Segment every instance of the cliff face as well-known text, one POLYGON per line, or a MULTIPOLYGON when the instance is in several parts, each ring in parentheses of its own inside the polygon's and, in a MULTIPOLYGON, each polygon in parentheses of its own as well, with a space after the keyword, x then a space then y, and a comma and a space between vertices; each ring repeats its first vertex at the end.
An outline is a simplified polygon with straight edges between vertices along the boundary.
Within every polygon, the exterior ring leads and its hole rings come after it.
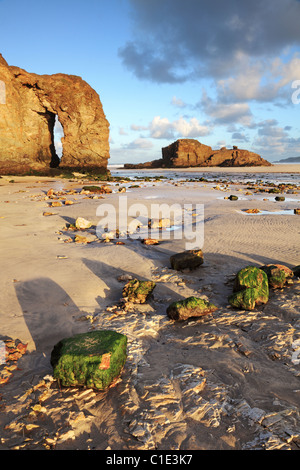
POLYGON ((17 67, 9 66, 0 53, 0 82, 1 86, 0 107, 0 174, 22 174, 32 169, 41 171, 50 167, 58 167, 76 169, 97 169, 101 171, 106 171, 109 154, 109 124, 105 116, 99 96, 86 82, 79 77, 65 74, 45 75, 39 75, 27 72, 17 67), (63 128, 64 135, 62 139, 63 151, 61 162, 55 152, 53 131, 56 115, 63 128))
POLYGON ((162 149, 162 159, 137 165, 129 164, 125 165, 125 168, 172 168, 176 167, 181 168, 193 167, 224 166, 271 166, 271 163, 261 158, 261 156, 247 150, 241 150, 235 147, 232 149, 223 148, 219 150, 214 150, 209 146, 205 145, 194 139, 180 139, 170 145, 162 149))

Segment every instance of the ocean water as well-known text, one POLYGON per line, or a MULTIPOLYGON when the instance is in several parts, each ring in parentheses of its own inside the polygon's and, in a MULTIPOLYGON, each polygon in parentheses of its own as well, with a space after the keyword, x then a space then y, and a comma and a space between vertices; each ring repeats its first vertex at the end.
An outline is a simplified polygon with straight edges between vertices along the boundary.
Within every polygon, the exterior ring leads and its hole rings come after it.
POLYGON ((221 172, 207 171, 184 169, 156 169, 150 170, 136 169, 130 170, 124 169, 122 165, 110 165, 109 168, 112 176, 129 178, 133 180, 147 178, 152 178, 159 177, 167 179, 171 179, 175 181, 198 180, 202 178, 209 182, 229 182, 245 184, 246 183, 253 184, 257 183, 266 184, 295 184, 300 186, 300 173, 288 172, 263 172, 255 173, 245 168, 245 171, 241 172, 235 172, 225 169, 221 172))

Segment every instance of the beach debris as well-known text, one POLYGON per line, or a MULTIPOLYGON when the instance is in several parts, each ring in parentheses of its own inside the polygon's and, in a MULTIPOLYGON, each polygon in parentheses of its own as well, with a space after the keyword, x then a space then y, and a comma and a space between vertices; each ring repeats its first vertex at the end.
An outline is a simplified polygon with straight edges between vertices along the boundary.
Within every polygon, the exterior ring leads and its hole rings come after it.
POLYGON ((229 303, 232 307, 247 310, 253 310, 256 306, 267 303, 269 298, 269 287, 267 274, 263 270, 253 266, 247 266, 239 271, 237 274, 234 282, 233 293, 228 299, 229 303))
POLYGON ((133 279, 133 276, 128 274, 125 274, 118 276, 118 278, 117 278, 119 282, 128 281, 129 281, 133 279))
POLYGON ((143 239, 142 242, 143 244, 148 245, 155 245, 159 244, 159 241, 157 239, 147 238, 145 239, 143 239))
POLYGON ((13 374, 14 371, 18 369, 17 365, 17 361, 26 353, 27 348, 27 344, 25 344, 21 341, 17 339, 16 340, 8 339, 0 342, 4 346, 0 348, 0 385, 7 383, 13 374))
POLYGON ((166 228, 171 226, 171 222, 169 218, 161 218, 157 219, 149 219, 148 222, 148 227, 152 229, 159 229, 166 228))
POLYGON ((47 216, 56 215, 55 213, 51 212, 43 212, 43 216, 47 216))
POLYGON ((260 210, 256 208, 257 209, 248 209, 243 212, 250 213, 252 214, 253 213, 258 213, 262 212, 260 210))
POLYGON ((62 206, 62 202, 58 201, 53 201, 50 206, 51 207, 60 207, 62 206))
POLYGON ((201 265, 202 265, 204 261, 203 254, 202 250, 186 250, 186 251, 172 255, 170 258, 170 261, 172 269, 179 270, 189 269, 192 270, 197 268, 201 265))
POLYGON ((145 304, 154 289, 156 285, 154 281, 143 281, 136 279, 129 280, 124 287, 122 294, 125 299, 130 302, 140 304, 145 304))
POLYGON ((110 186, 108 185, 103 185, 99 186, 93 185, 89 185, 91 186, 83 186, 81 193, 81 194, 98 193, 103 194, 107 194, 112 193, 112 190, 110 186))
POLYGON ((292 278, 294 275, 293 271, 289 268, 283 265, 277 264, 271 264, 259 267, 266 273, 268 277, 269 287, 276 289, 277 288, 283 288, 287 284, 293 284, 292 278))
POLYGON ((51 364, 53 368, 53 376, 61 385, 66 387, 75 386, 104 390, 113 385, 118 378, 126 361, 127 355, 127 337, 120 333, 110 330, 98 330, 85 333, 80 333, 76 335, 62 340, 55 345, 51 353, 51 364))
POLYGON ((205 315, 209 314, 217 310, 217 308, 215 305, 204 299, 192 296, 180 301, 174 302, 168 306, 167 310, 167 314, 170 319, 180 321, 186 320, 192 317, 201 317, 205 315))
POLYGON ((92 225, 92 223, 86 219, 82 217, 78 217, 75 222, 75 227, 78 229, 87 229, 91 227, 92 225))

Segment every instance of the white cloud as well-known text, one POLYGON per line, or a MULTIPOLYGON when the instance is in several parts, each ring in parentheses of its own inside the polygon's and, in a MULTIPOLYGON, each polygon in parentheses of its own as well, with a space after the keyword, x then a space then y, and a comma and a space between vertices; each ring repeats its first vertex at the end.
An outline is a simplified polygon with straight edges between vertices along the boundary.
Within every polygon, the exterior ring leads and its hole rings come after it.
POLYGON ((150 136, 155 139, 173 139, 182 137, 183 138, 194 138, 207 135, 211 132, 211 128, 209 126, 200 124, 197 118, 193 117, 188 121, 182 117, 175 121, 171 121, 167 118, 162 118, 159 116, 155 116, 149 126, 150 136))
POLYGON ((153 143, 151 141, 144 138, 139 138, 129 143, 124 145, 124 148, 131 149, 150 149, 153 147, 153 143))

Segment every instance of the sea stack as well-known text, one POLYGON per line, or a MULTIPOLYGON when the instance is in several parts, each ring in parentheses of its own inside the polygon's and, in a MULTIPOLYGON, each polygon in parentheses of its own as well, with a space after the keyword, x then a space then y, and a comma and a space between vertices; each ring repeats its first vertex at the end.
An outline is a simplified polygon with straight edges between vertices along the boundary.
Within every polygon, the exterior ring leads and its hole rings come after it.
POLYGON ((109 155, 109 125, 103 110, 99 95, 80 77, 66 74, 40 75, 29 73, 22 69, 14 66, 9 66, 0 53, 0 79, 1 89, 0 112, 0 174, 24 174, 33 170, 42 172, 50 168, 60 167, 78 171, 89 169, 94 169, 101 173, 106 172, 109 155), (56 152, 54 142, 54 129, 56 116, 63 128, 64 135, 62 139, 63 151, 61 161, 56 152))

